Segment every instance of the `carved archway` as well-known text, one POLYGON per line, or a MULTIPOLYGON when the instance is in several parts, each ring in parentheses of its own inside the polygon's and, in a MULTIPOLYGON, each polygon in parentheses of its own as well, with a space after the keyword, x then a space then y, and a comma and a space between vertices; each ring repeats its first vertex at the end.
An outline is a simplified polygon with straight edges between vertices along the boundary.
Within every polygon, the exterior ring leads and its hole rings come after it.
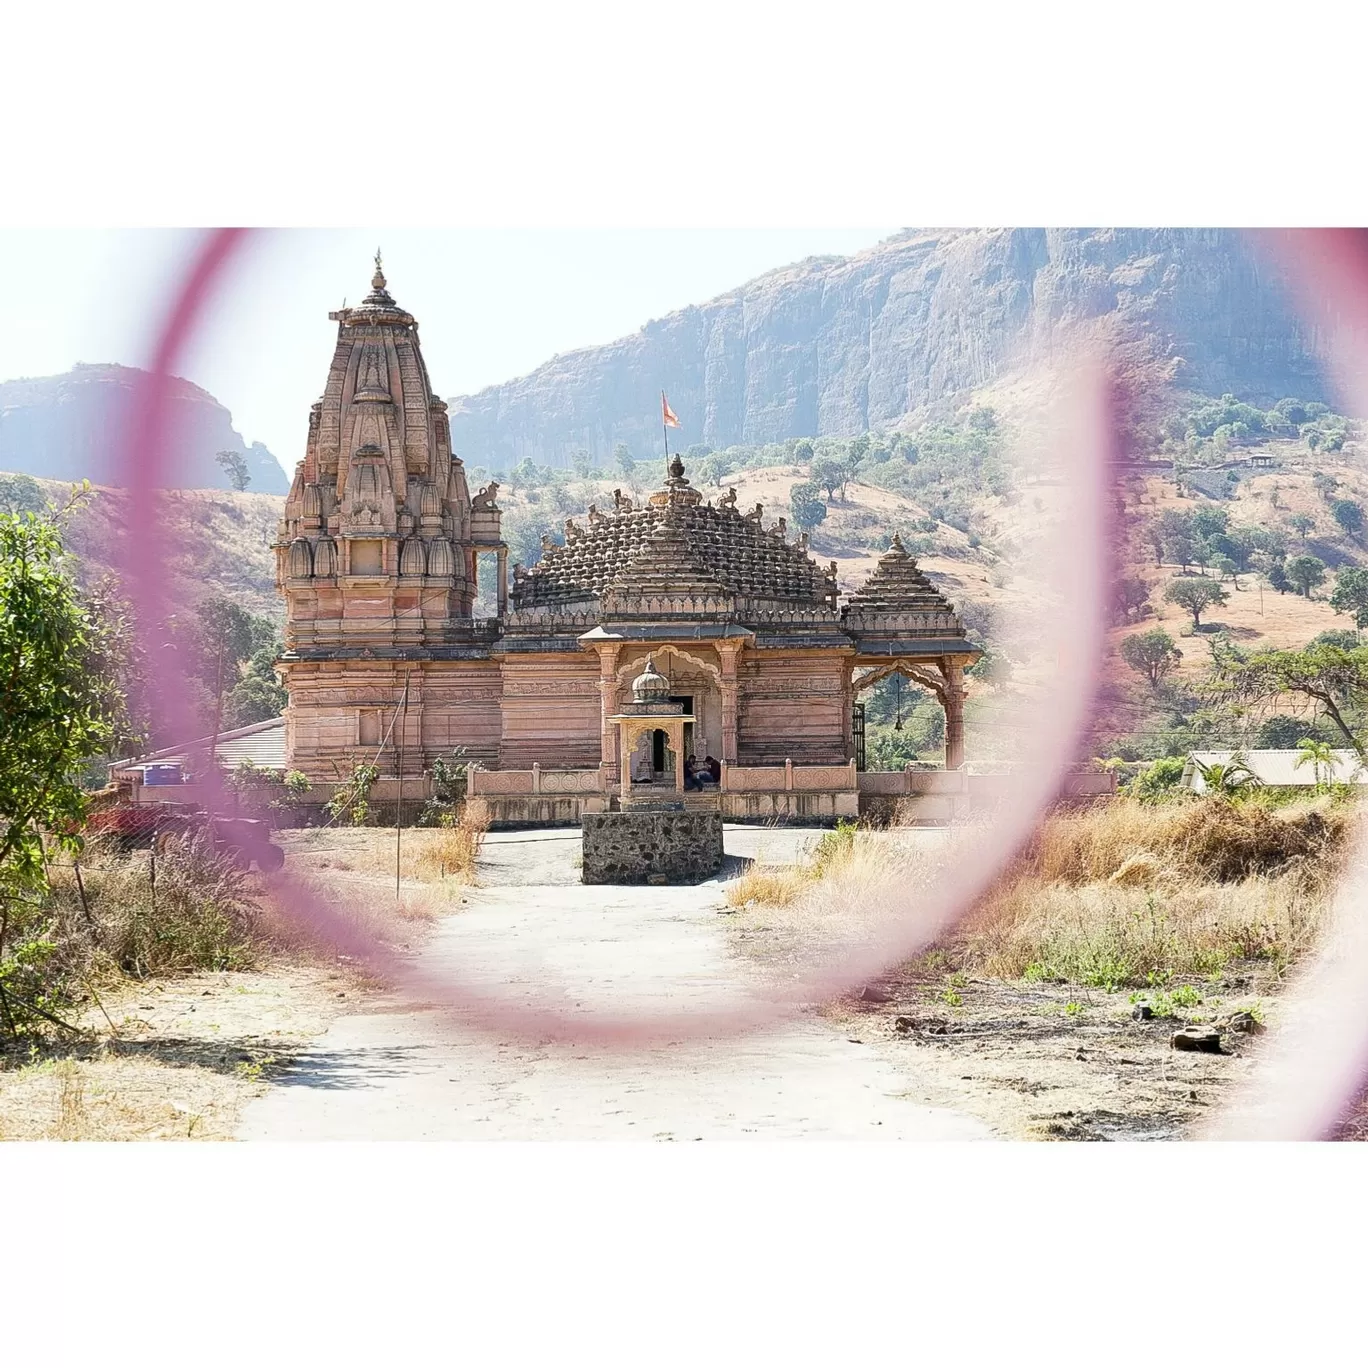
POLYGON ((853 691, 857 696, 880 683, 894 674, 901 674, 916 684, 932 692, 944 706, 946 699, 947 682, 938 664, 933 669, 931 661, 924 664, 914 664, 901 660, 868 669, 862 674, 855 674, 852 679, 853 691))
POLYGON ((618 667, 615 678, 619 684, 625 682, 629 674, 634 671, 639 672, 647 655, 659 659, 666 656, 674 656, 697 667, 710 676, 714 684, 720 689, 721 685, 721 672, 718 666, 686 650, 671 644, 666 644, 648 648, 643 656, 637 657, 618 667))

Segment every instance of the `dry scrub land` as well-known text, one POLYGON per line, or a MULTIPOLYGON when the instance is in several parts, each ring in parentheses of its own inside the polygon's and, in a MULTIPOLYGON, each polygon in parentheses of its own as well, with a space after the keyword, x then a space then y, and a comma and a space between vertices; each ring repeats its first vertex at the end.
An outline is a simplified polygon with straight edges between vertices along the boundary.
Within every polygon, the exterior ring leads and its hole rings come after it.
MULTIPOLYGON (((1190 1137, 1255 1066, 1264 1026, 1278 1023, 1277 997, 1290 967, 1311 948, 1326 912, 1348 828, 1346 814, 1324 801, 1280 810, 1209 800, 1149 807, 1123 800, 1091 811, 1057 814, 966 922, 918 958, 822 1011, 851 1037, 885 1053, 919 1080, 911 1099, 970 1112, 1011 1137, 1048 1139, 1150 1139, 1190 1137), (1172 1050, 1172 1032, 1189 1023, 1222 1029, 1220 1055, 1172 1050)), ((937 845, 895 832, 829 836, 807 868, 754 868, 729 889, 731 935, 738 952, 782 977, 864 933, 872 922, 861 903, 905 913, 937 868, 971 848, 944 834, 937 845)))
MULTIPOLYGON (((1089 811, 1056 814, 964 926, 857 994, 809 1009, 831 1030, 880 1054, 902 1080, 906 1099, 978 1118, 1004 1137, 1043 1139, 1156 1139, 1194 1136, 1257 1065, 1264 1023, 1276 1030, 1283 977, 1314 942, 1348 831, 1348 810, 1325 799, 1284 809, 1200 799, 1149 807, 1123 800, 1089 811), (1221 1054, 1177 1053, 1168 1044, 1174 1028, 1188 1022, 1224 1026, 1221 1054)), ((56 1032, 6 1053, 0 1075, 0 1135, 9 1139, 222 1139, 234 1135, 246 1104, 309 1068, 324 1032, 340 1013, 374 1014, 376 988, 345 962, 267 922, 239 970, 93 978, 79 1023, 88 1033, 76 1041, 56 1032)), ((750 973, 791 981, 794 972, 869 929, 869 913, 852 894, 894 888, 912 893, 976 834, 895 829, 758 842, 761 855, 729 882, 696 890, 750 973), (771 862, 763 851, 796 845, 816 853, 771 862)), ((404 833, 400 914, 394 914, 394 833, 377 829, 282 832, 290 870, 331 882, 366 926, 401 951, 419 951, 436 918, 459 912, 469 893, 446 831, 404 833)), ((574 881, 574 839, 502 847, 479 865, 484 880, 537 899, 536 885, 574 881)))
MULTIPOLYGON (((310 943, 290 920, 266 909, 259 918, 214 930, 213 953, 235 967, 215 972, 188 967, 207 952, 184 936, 183 923, 193 917, 212 925, 215 911, 198 904, 178 908, 175 866, 161 872, 162 921, 154 922, 146 895, 147 855, 90 857, 84 877, 101 935, 100 944, 80 964, 76 1009, 63 1016, 80 1034, 55 1029, 0 1045, 0 1140, 231 1139, 244 1106, 302 1061, 335 1017, 372 999, 381 986, 326 946, 310 943), (122 972, 109 959, 132 961, 122 972), (99 899, 107 891, 112 909, 107 911, 99 899)), ((400 901, 394 898, 394 842, 392 830, 336 830, 280 832, 292 873, 323 878, 344 898, 350 919, 402 953, 416 949, 439 912, 459 902, 468 867, 459 833, 434 830, 405 832, 400 901)), ((71 872, 54 868, 53 882, 59 900, 75 893, 71 872)), ((248 899, 268 902, 260 877, 250 876, 241 889, 248 899)), ((92 948, 75 942, 72 953, 92 948)), ((203 869, 187 871, 203 881, 203 869)))

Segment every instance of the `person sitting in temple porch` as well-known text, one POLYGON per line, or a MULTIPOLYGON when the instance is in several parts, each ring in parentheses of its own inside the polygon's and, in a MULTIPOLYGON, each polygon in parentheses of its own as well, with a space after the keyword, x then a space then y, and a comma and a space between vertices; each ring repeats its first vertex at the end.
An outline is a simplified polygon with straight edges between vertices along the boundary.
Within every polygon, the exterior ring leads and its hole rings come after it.
POLYGON ((685 790, 701 790, 703 785, 698 762, 695 756, 691 755, 684 761, 684 775, 683 786, 685 790))
POLYGON ((721 777, 721 763, 709 754, 705 759, 706 777, 708 782, 720 785, 721 777))

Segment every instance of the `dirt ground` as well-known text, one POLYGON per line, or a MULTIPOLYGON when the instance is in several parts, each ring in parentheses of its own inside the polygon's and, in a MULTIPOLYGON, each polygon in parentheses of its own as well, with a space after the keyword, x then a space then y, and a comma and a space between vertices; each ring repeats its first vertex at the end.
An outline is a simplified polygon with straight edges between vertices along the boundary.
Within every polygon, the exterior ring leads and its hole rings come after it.
POLYGON ((369 991, 344 972, 278 962, 256 972, 208 973, 99 990, 99 1006, 92 999, 76 1023, 89 1029, 89 1039, 73 1044, 59 1039, 0 1055, 0 1140, 224 1140, 232 1136, 244 1105, 264 1092, 295 1055, 369 991))
MULTIPOLYGON (((84 1005, 88 1041, 9 1057, 0 1073, 0 1138, 9 1139, 107 1139, 583 1137, 983 1136, 1030 1139, 1171 1139, 1195 1136, 1258 1059, 1259 1038, 1227 1034, 1222 1055, 1175 1053, 1168 1044, 1177 1020, 1136 1021, 1127 994, 965 978, 931 956, 871 984, 865 995, 813 1006, 784 1028, 755 1037, 659 1047, 631 1056, 472 1034, 425 1004, 396 999, 341 967, 272 963, 253 973, 208 974, 122 987, 84 1005)), ((796 943, 780 909, 726 906, 726 884, 753 860, 779 865, 803 858, 819 832, 729 828, 724 879, 684 890, 586 890, 577 882, 577 830, 495 833, 481 855, 478 888, 427 889, 427 915, 412 920, 410 947, 454 967, 478 966, 499 988, 620 1002, 634 994, 737 992, 759 975, 785 970, 796 943)), ((284 834, 296 869, 334 875, 392 897, 392 832, 368 830, 284 834)), ((1236 978, 1207 987, 1191 1018, 1217 1019, 1256 1003, 1275 1022, 1268 983, 1236 978)))

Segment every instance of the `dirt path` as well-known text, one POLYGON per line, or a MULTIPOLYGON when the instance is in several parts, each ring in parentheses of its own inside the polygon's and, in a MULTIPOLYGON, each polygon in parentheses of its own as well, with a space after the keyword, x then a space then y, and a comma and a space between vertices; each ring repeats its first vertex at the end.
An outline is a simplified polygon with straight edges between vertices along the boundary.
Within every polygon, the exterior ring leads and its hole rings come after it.
POLYGON ((74 1044, 66 1039, 32 1043, 27 1053, 16 1049, 0 1062, 0 1140, 225 1140, 231 1138, 246 1104, 267 1091, 271 1080, 292 1056, 318 1038, 336 1016, 365 993, 351 977, 319 967, 279 963, 255 972, 209 973, 104 988, 80 1018, 92 1036, 74 1044))
MULTIPOLYGON (((993 1128, 961 1111, 917 1100, 919 1070, 862 1044, 815 1014, 759 1035, 653 1047, 629 1052, 497 1037, 428 1007, 393 997, 370 1002, 361 1013, 340 1017, 314 1047, 303 1052, 246 1112, 238 1134, 244 1139, 319 1139, 788 1138, 990 1138, 993 1128)), ((502 991, 584 1007, 604 1001, 647 1009, 663 1000, 714 1001, 750 991, 749 965, 730 951, 719 881, 688 888, 585 888, 577 882, 578 832, 495 833, 480 860, 484 887, 465 893, 467 904, 441 921, 420 953, 434 974, 446 966, 477 974, 502 991)), ((816 834, 737 828, 727 832, 728 853, 736 862, 743 858, 794 859, 816 834)))

